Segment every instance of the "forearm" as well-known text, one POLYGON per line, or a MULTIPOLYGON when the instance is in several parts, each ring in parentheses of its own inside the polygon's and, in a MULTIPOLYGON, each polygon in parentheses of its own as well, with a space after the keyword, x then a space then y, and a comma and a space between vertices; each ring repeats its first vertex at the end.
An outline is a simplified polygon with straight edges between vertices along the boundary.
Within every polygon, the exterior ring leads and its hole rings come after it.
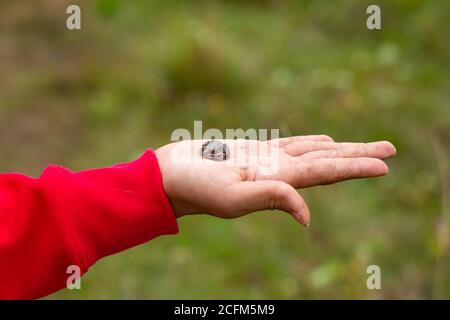
POLYGON ((67 267, 71 265, 78 265, 83 273, 100 258, 142 243, 160 235, 178 233, 178 228, 174 213, 163 189, 158 163, 154 152, 149 150, 140 158, 132 162, 111 167, 84 171, 75 173, 61 167, 53 166, 48 167, 39 178, 35 179, 17 174, 0 174, 0 298, 35 298, 47 295, 64 287, 68 276, 67 267))

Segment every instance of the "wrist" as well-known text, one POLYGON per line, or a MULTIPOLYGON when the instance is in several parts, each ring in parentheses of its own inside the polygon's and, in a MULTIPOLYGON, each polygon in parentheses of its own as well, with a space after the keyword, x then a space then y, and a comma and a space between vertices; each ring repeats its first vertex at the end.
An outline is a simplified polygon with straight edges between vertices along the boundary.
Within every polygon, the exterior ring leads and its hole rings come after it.
POLYGON ((188 214, 185 209, 186 206, 182 204, 177 200, 171 187, 170 169, 168 166, 167 156, 163 146, 154 151, 158 162, 164 192, 170 204, 177 219, 183 216, 188 214))

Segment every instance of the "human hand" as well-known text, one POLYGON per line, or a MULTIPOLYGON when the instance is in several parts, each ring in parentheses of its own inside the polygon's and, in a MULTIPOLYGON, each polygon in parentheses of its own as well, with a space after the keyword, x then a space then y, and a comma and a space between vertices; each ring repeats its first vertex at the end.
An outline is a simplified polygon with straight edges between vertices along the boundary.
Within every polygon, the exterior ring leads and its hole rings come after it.
POLYGON ((319 135, 317 136, 299 136, 270 140, 262 142, 255 140, 220 140, 228 145, 231 151, 230 158, 224 161, 215 161, 202 158, 200 152, 202 144, 207 140, 187 140, 169 144, 159 148, 156 152, 162 175, 164 188, 178 218, 190 214, 204 213, 223 218, 235 218, 256 211, 270 209, 278 209, 288 212, 300 223, 306 226, 310 224, 310 212, 305 202, 295 189, 333 183, 350 179, 382 176, 388 174, 388 166, 381 160, 394 156, 396 152, 395 147, 387 141, 367 143, 336 143, 329 136, 319 135))

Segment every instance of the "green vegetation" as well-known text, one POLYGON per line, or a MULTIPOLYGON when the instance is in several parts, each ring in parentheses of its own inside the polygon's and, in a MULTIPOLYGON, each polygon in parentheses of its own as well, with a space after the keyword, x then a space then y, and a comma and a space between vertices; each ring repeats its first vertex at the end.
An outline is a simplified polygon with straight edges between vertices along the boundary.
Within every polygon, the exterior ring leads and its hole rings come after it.
POLYGON ((386 178, 351 182, 300 191, 312 210, 312 226, 305 230, 287 215, 279 212, 265 212, 230 221, 203 216, 187 217, 179 221, 181 233, 176 236, 161 237, 149 243, 99 261, 83 279, 81 291, 60 291, 53 298, 450 298, 450 225, 449 188, 450 110, 449 106, 450 42, 449 26, 450 8, 448 1, 378 1, 382 12, 382 31, 368 31, 365 24, 368 1, 120 1, 116 0, 78 1, 82 9, 82 31, 68 31, 65 27, 65 9, 72 1, 0 1, 0 167, 2 171, 20 171, 36 176, 47 163, 59 163, 76 170, 130 160, 149 147, 156 148, 169 142, 172 130, 182 127, 192 129, 194 120, 203 120, 203 128, 280 128, 282 135, 326 133, 341 141, 390 139, 397 147, 398 156, 389 162, 392 171, 386 178), (366 267, 372 264, 380 265, 382 274, 382 291, 366 289, 366 267))

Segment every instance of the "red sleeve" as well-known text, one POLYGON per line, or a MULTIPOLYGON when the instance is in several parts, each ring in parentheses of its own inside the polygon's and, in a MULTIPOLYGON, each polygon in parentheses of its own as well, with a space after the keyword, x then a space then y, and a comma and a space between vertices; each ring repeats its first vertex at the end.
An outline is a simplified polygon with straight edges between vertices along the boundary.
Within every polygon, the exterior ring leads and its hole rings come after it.
POLYGON ((160 235, 178 233, 178 227, 174 213, 164 191, 159 166, 154 152, 150 150, 135 161, 107 168, 89 170, 75 173, 58 166, 50 166, 45 169, 40 177, 36 179, 19 174, 0 174, 0 299, 28 299, 42 297, 65 287, 68 276, 67 269, 70 265, 78 265, 83 273, 99 259, 150 240, 160 235))

